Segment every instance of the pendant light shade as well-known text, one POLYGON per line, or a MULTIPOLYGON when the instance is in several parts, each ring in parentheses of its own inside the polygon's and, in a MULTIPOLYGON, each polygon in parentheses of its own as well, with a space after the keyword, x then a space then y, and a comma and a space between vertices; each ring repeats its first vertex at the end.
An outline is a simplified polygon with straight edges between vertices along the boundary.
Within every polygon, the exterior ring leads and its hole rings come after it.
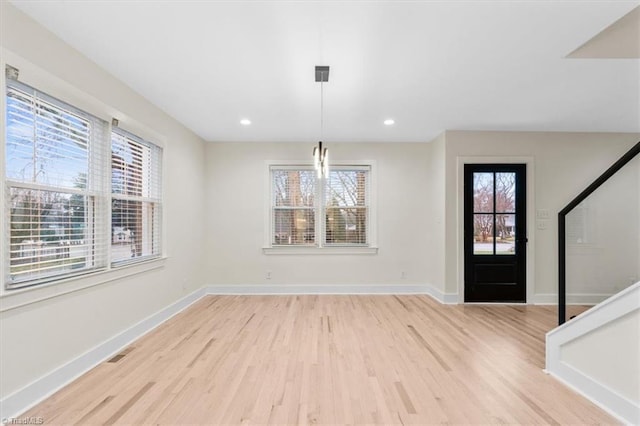
POLYGON ((313 148, 314 166, 318 175, 318 179, 328 175, 328 163, 329 165, 328 156, 328 149, 322 147, 322 141, 319 141, 318 146, 313 148))

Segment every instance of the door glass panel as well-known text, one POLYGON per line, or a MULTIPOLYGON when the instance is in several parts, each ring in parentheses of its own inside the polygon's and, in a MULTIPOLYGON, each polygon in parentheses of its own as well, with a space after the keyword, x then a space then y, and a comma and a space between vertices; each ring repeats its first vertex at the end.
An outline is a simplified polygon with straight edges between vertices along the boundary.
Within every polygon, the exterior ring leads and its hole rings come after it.
POLYGON ((498 214, 496 217, 496 255, 511 255, 515 254, 515 240, 516 236, 515 225, 515 214, 498 214))
POLYGON ((474 214, 474 255, 493 255, 493 214, 474 214))
POLYGON ((496 212, 503 213, 515 213, 515 194, 516 172, 500 172, 495 174, 496 183, 495 187, 496 197, 496 212))
POLYGON ((493 173, 475 172, 473 173, 474 203, 474 212, 476 213, 493 212, 493 173))

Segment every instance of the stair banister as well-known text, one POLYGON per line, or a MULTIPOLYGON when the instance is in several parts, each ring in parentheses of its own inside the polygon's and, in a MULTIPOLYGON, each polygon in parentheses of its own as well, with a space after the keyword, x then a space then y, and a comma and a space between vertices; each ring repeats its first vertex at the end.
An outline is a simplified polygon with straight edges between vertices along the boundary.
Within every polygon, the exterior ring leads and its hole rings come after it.
POLYGON ((558 288, 558 324, 561 325, 566 321, 566 229, 565 227, 566 217, 569 213, 615 174, 640 153, 640 140, 618 160, 561 210, 558 214, 558 271, 559 275, 558 288))

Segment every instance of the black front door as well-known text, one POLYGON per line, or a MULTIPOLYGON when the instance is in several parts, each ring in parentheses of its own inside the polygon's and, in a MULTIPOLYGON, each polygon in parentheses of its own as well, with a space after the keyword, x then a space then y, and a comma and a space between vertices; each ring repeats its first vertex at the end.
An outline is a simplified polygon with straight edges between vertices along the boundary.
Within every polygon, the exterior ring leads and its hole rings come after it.
POLYGON ((466 164, 464 170, 464 242, 465 264, 465 302, 526 302, 526 164, 466 164))

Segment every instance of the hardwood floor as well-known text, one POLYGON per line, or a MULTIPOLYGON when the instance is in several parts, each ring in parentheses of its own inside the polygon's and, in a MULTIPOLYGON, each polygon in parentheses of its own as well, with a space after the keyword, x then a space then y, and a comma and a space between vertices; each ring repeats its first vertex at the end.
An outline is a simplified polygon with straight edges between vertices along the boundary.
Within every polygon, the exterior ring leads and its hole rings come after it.
POLYGON ((440 424, 589 424, 616 423, 613 418, 544 373, 544 334, 556 324, 555 307, 533 306, 441 305, 426 296, 212 296, 205 298, 21 416, 40 416, 49 424, 440 424))

